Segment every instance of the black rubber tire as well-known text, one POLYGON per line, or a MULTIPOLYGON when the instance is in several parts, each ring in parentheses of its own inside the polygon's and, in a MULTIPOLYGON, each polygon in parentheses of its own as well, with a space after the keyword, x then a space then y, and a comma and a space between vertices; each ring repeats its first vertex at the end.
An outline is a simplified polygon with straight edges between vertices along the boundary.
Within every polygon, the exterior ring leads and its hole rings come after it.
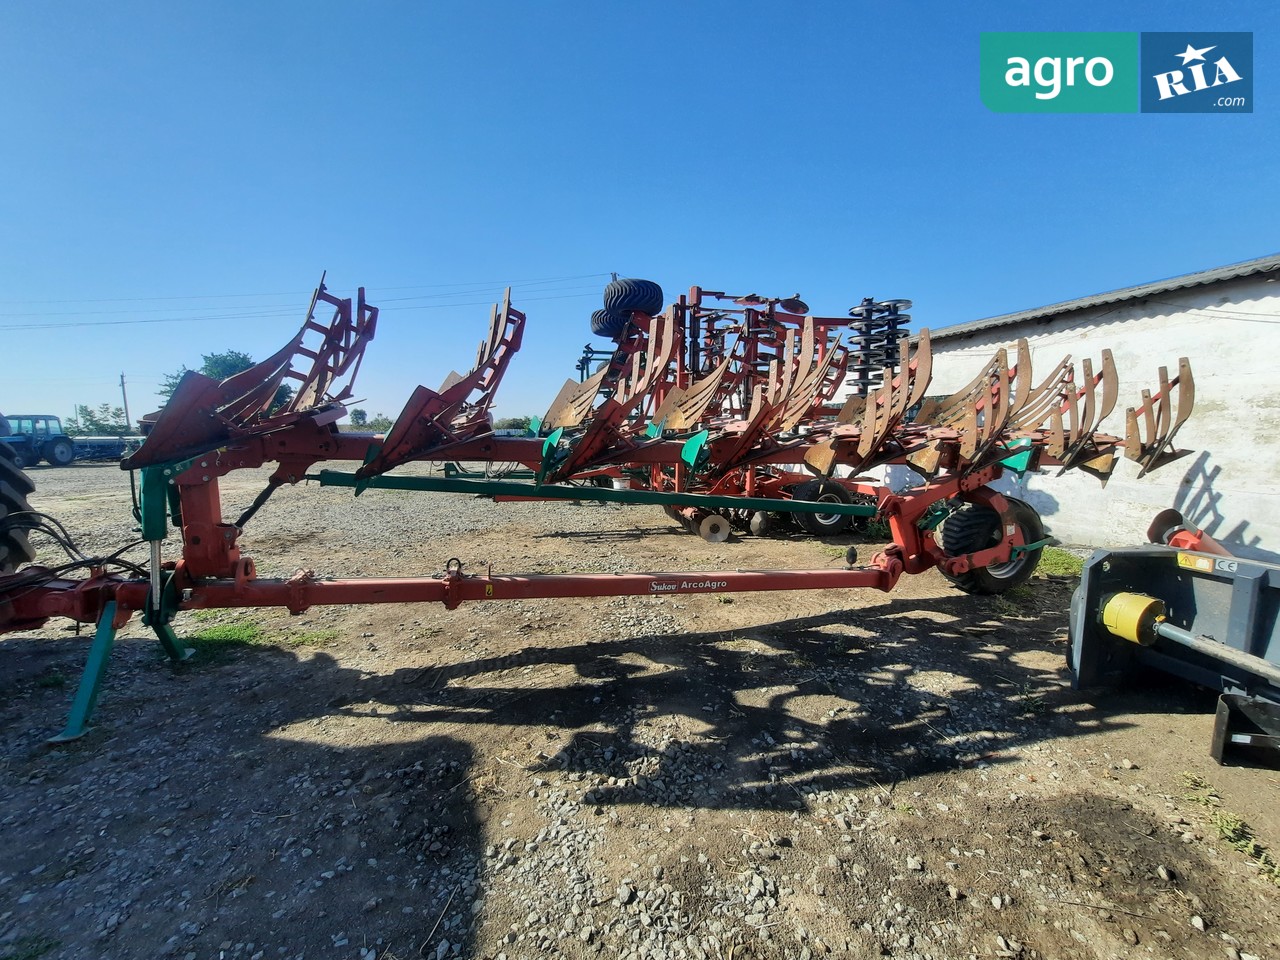
POLYGON ((34 486, 15 462, 17 453, 8 444, 0 443, 0 575, 12 573, 22 564, 34 561, 35 551, 29 544, 27 531, 13 525, 19 519, 13 515, 32 510, 25 497, 34 490, 34 486))
POLYGON ((630 321, 630 314, 620 313, 602 309, 594 312, 591 318, 591 330, 593 335, 612 339, 617 337, 625 328, 630 321))
POLYGON ((609 283, 604 290, 603 303, 606 311, 625 314, 635 311, 654 317, 662 312, 665 300, 663 291, 660 285, 652 281, 640 279, 620 278, 609 283))
POLYGON ((7 460, 15 469, 20 470, 27 466, 27 460, 23 448, 4 443, 0 445, 4 450, 7 460))
MULTIPOLYGON (((999 516, 993 509, 975 504, 966 504, 946 519, 942 529, 942 547, 947 556, 958 556, 994 546, 1003 538, 999 516)), ((1042 547, 1026 552, 1004 564, 974 569, 959 575, 942 574, 960 589, 970 593, 997 595, 1024 583, 1034 574, 1042 552, 1042 547)), ((1011 497, 1006 497, 1011 506, 1015 520, 1019 524, 1024 540, 1029 543, 1044 539, 1044 528, 1040 517, 1029 504, 1011 497)))
POLYGON ((55 466, 66 466, 73 462, 75 455, 74 446, 71 441, 65 438, 59 438, 45 444, 42 452, 46 461, 55 466))
MULTIPOLYGON (((822 514, 797 511, 794 515, 799 526, 805 531, 815 536, 834 536, 847 532, 852 525, 854 517, 848 514, 822 514)), ((852 502, 852 498, 848 490, 839 483, 829 480, 820 480, 802 484, 793 490, 793 499, 848 504, 852 502)))

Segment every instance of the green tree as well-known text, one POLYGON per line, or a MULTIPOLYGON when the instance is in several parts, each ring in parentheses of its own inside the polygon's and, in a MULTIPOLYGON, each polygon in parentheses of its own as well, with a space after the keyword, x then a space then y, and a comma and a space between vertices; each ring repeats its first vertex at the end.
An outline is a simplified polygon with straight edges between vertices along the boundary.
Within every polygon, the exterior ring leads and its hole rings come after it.
POLYGON ((64 430, 70 436, 123 436, 131 432, 122 407, 113 407, 108 403, 104 403, 95 408, 79 404, 75 409, 75 415, 62 423, 64 430))
POLYGON ((366 425, 368 429, 378 433, 385 433, 390 430, 393 425, 393 421, 383 413, 379 413, 368 421, 366 425))
POLYGON ((364 427, 368 421, 368 414, 363 408, 355 408, 350 411, 350 421, 353 426, 360 427, 364 427))
MULTIPOLYGON (((197 372, 216 380, 224 380, 253 366, 254 361, 250 355, 241 351, 230 350, 223 352, 202 355, 203 363, 197 372)), ((175 373, 166 375, 157 391, 167 401, 172 395, 188 368, 184 365, 175 373)), ((290 384, 282 384, 277 390, 272 402, 271 411, 274 412, 289 402, 295 392, 290 384)))
POLYGON ((495 430, 504 429, 509 429, 528 430, 531 423, 531 419, 528 415, 523 417, 512 417, 500 419, 493 424, 495 430))

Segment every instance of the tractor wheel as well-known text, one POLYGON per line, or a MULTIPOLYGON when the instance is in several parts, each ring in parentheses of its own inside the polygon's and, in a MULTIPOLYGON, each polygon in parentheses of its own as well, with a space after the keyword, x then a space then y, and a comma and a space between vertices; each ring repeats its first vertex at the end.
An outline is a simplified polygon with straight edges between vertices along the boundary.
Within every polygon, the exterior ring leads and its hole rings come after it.
MULTIPOLYGON (((846 532, 852 524, 853 516, 839 513, 828 514, 803 512, 795 514, 796 520, 803 530, 815 536, 834 536, 846 532)), ((793 499, 831 503, 848 504, 853 501, 847 489, 840 484, 830 480, 822 480, 803 484, 794 489, 793 499)))
POLYGON ((623 313, 607 310, 597 310, 591 315, 591 330, 593 335, 612 339, 618 336, 625 328, 630 321, 629 313, 623 313))
POLYGON ((75 454, 73 444, 67 438, 60 438, 45 445, 43 452, 45 459, 51 464, 57 466, 65 466, 73 462, 75 454))
MULTIPOLYGON (((993 510, 977 504, 967 504, 951 515, 942 527, 942 547, 948 557, 971 553, 997 545, 1002 539, 1000 516, 993 510)), ((1032 576, 1041 556, 1042 547, 1019 554, 1006 563, 973 569, 966 573, 955 575, 943 574, 955 585, 966 592, 993 595, 1002 593, 1025 582, 1032 576)), ((1031 543, 1044 539, 1044 529, 1040 517, 1030 505, 1020 500, 1006 496, 1025 541, 1031 543)))
POLYGON ((627 315, 634 310, 654 317, 662 312, 664 304, 664 294, 660 285, 652 281, 637 279, 617 279, 607 285, 604 292, 603 303, 606 311, 627 315))
POLYGON ((36 551, 29 545, 27 531, 16 526, 20 519, 15 515, 32 510, 26 498, 34 489, 34 485, 20 468, 16 451, 8 444, 0 443, 0 575, 12 573, 20 565, 34 560, 36 551))

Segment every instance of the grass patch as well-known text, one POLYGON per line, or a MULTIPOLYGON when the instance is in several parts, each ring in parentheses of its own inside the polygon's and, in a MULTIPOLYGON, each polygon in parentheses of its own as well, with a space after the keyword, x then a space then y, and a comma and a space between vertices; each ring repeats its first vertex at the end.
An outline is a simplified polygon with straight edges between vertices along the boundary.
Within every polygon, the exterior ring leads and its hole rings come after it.
POLYGON ((1084 563, 1084 559, 1062 549, 1053 547, 1047 547, 1043 549, 1036 573, 1046 576, 1060 576, 1077 578, 1081 576, 1084 563))
POLYGON ((29 936, 19 938, 5 947, 0 955, 0 960, 37 960, 61 945, 61 941, 57 939, 43 936, 29 936))
POLYGON ((337 640, 338 636, 337 631, 325 629, 286 634, 283 638, 288 644, 298 646, 325 646, 337 640))
POLYGON ((1266 847, 1257 840, 1250 825, 1239 816, 1221 808, 1221 798, 1212 785, 1197 774, 1182 773, 1183 784, 1192 791, 1184 795, 1184 799, 1208 807, 1208 818, 1221 840, 1242 854, 1258 868, 1261 874, 1280 887, 1280 864, 1266 847))
POLYGON ((1034 610, 1036 594, 1035 590, 1027 585, 1019 585, 990 598, 990 606, 993 613, 1002 617, 1019 617, 1027 615, 1034 610))
POLYGON ((226 616, 226 611, 202 610, 195 612, 195 619, 209 624, 189 634, 180 634, 180 638, 196 651, 198 657, 205 663, 224 664, 233 661, 237 653, 246 649, 286 646, 324 647, 339 639, 339 632, 329 629, 321 629, 298 631, 270 632, 254 621, 245 619, 218 619, 226 616))
POLYGON ((892 536, 888 521, 877 516, 872 518, 868 524, 863 534, 867 538, 878 540, 891 540, 892 536))
POLYGON ((232 661, 236 652, 251 647, 268 645, 272 642, 259 625, 250 621, 237 621, 215 624, 180 638, 189 645, 204 662, 221 664, 232 661))
POLYGON ((67 677, 59 671, 55 669, 48 671, 36 678, 35 683, 36 687, 44 689, 59 689, 65 686, 68 681, 67 677))

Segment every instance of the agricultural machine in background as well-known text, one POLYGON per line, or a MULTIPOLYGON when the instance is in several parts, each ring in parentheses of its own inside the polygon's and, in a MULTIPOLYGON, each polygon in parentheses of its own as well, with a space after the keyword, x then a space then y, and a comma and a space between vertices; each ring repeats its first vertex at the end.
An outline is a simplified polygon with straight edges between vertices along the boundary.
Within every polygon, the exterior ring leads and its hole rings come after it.
POLYGON ((605 308, 592 318, 592 333, 614 340, 598 371, 565 385, 530 437, 497 436, 489 413, 501 381, 521 343, 527 318, 507 298, 495 307, 471 371, 451 374, 437 390, 419 386, 385 435, 338 432, 365 349, 375 334, 378 313, 360 290, 355 300, 335 298, 321 283, 297 335, 272 357, 222 382, 188 371, 142 444, 121 466, 138 475, 136 511, 143 540, 106 556, 83 556, 53 519, 28 509, 29 481, 1 459, 3 538, 0 557, 0 633, 31 627, 57 616, 99 625, 64 739, 83 733, 116 629, 138 612, 175 660, 186 653, 170 624, 180 610, 277 605, 297 614, 314 605, 438 601, 453 609, 463 601, 806 589, 893 588, 901 576, 935 568, 963 590, 996 594, 1028 579, 1047 540, 1035 510, 989 486, 1007 471, 1081 468, 1105 481, 1122 453, 1146 472, 1185 454, 1171 444, 1194 404, 1193 375, 1185 358, 1173 379, 1161 367, 1159 391, 1129 411, 1124 438, 1099 430, 1117 402, 1117 375, 1107 351, 1097 368, 1064 360, 1036 382, 1026 341, 997 353, 965 390, 927 402, 932 360, 927 332, 906 336, 906 301, 864 301, 846 318, 814 318, 799 299, 725 295, 695 288, 664 309, 662 289, 648 281, 616 280, 605 289, 605 308), (850 549, 848 569, 594 575, 472 575, 451 559, 437 578, 320 579, 304 572, 286 580, 259 578, 239 539, 277 488, 308 479, 330 486, 483 494, 500 498, 595 500, 659 506, 716 542, 737 523, 757 528, 773 517, 826 517, 880 517, 893 542, 860 567, 850 549), (396 474, 396 467, 420 461, 524 465, 529 481, 396 474), (275 463, 262 492, 230 523, 222 514, 220 476, 275 463), (62 566, 33 566, 27 530, 39 530, 65 546, 72 559, 62 566), (864 475, 885 464, 907 464, 922 477, 918 486, 898 494, 864 475), (297 388, 287 406, 272 409, 275 390, 288 380, 297 388), (172 527, 181 533, 180 555, 166 559, 162 546, 172 527), (144 542, 150 558, 135 564, 124 553, 144 542), (325 461, 350 461, 353 470, 315 469, 325 461), (851 374, 854 391, 841 402, 835 396, 851 374), (334 309, 327 324, 315 318, 321 304, 334 309))
POLYGON ((35 466, 43 460, 53 466, 65 466, 75 461, 118 461, 127 453, 137 449, 143 439, 139 436, 71 436, 65 433, 60 418, 49 414, 11 414, 7 416, 0 415, 0 446, 7 446, 11 453, 5 458, 18 467, 35 466))

